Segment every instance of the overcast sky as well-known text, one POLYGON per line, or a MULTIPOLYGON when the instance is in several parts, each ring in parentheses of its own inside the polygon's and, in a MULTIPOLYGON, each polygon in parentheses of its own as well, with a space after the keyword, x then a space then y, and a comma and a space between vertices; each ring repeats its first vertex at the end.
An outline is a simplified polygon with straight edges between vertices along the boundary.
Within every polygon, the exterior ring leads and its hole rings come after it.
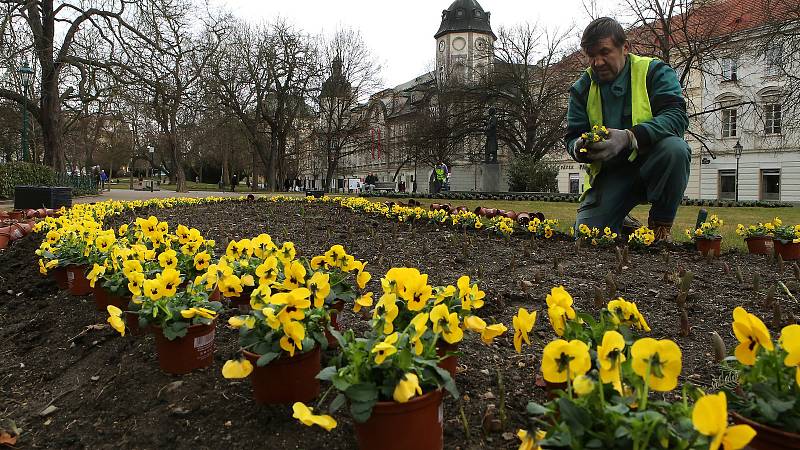
MULTIPOLYGON (((308 32, 332 33, 339 26, 358 28, 384 67, 383 78, 387 87, 403 83, 431 69, 435 54, 435 41, 433 37, 441 22, 441 12, 449 6, 453 0, 215 0, 211 3, 227 9, 242 18, 253 22, 268 21, 280 15, 308 32)), ((567 28, 573 23, 583 26, 587 22, 581 0, 479 0, 482 7, 491 13, 491 23, 494 30, 501 26, 508 26, 527 21, 567 28)))

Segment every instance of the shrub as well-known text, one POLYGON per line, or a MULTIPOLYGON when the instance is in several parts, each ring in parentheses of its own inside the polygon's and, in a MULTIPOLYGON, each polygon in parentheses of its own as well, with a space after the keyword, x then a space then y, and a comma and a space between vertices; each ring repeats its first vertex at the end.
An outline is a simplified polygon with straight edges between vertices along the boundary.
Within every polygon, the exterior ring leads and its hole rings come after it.
POLYGON ((52 186, 56 184, 57 174, 52 168, 45 166, 24 162, 12 162, 8 163, 0 164, 0 198, 8 199, 13 198, 15 186, 21 185, 44 186, 52 186))
POLYGON ((518 156, 512 162, 509 168, 509 188, 511 191, 524 192, 557 192, 558 188, 557 181, 558 169, 554 166, 527 156, 518 156))

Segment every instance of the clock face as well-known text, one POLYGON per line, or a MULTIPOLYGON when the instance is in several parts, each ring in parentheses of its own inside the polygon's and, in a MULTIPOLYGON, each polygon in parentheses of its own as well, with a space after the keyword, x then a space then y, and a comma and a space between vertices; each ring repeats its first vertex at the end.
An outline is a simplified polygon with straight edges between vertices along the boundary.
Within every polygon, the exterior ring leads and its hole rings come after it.
POLYGON ((466 46, 466 41, 463 37, 458 37, 454 39, 452 44, 454 49, 458 51, 459 51, 463 50, 466 46))
POLYGON ((445 49, 445 45, 446 45, 444 40, 440 41, 439 42, 438 48, 440 52, 443 52, 445 49))

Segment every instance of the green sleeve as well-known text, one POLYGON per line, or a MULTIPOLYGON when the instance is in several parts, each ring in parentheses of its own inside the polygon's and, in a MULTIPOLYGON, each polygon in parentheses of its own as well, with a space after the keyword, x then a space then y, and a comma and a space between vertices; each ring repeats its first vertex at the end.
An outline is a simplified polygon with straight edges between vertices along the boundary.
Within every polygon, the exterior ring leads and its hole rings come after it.
POLYGON ((650 65, 647 77, 647 86, 653 118, 631 128, 636 137, 639 148, 646 151, 652 144, 670 136, 683 137, 688 126, 688 119, 683 92, 676 73, 672 67, 662 61, 654 60, 650 65))
POLYGON ((571 86, 567 114, 567 128, 564 140, 567 151, 572 158, 579 162, 586 162, 574 154, 573 148, 575 141, 579 138, 581 134, 590 130, 589 120, 586 108, 588 94, 591 83, 589 75, 584 72, 580 79, 571 86))

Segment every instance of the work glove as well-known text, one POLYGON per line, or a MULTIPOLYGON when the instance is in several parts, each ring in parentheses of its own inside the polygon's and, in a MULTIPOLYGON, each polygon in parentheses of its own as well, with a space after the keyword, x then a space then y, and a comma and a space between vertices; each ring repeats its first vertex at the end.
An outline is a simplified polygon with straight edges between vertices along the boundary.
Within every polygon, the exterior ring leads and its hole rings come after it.
POLYGON ((588 149, 589 141, 581 138, 578 138, 573 145, 572 152, 574 159, 578 162, 584 163, 588 163, 592 161, 588 157, 589 152, 580 152, 581 149, 588 149))
POLYGON ((592 161, 609 161, 621 153, 625 152, 627 154, 631 150, 634 139, 631 132, 627 130, 612 129, 608 129, 609 134, 608 138, 600 142, 589 144, 589 151, 587 154, 587 158, 592 161))

